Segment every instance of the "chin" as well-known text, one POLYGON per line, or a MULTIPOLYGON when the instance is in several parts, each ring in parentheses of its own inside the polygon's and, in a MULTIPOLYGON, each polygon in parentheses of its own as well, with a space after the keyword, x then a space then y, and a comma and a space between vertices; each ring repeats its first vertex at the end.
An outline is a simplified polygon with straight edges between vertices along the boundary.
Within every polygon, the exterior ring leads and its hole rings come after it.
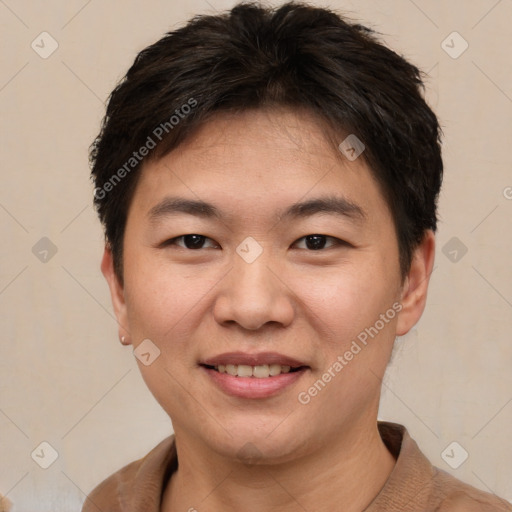
MULTIPOLYGON (((219 426, 214 433, 208 433, 205 437, 203 442, 209 445, 211 449, 220 455, 229 459, 233 459, 251 465, 274 464, 286 462, 295 458, 304 450, 304 439, 300 438, 288 428, 280 427, 275 430, 275 426, 269 427, 268 422, 265 428, 244 421, 226 425, 226 431, 219 426)), ((279 425, 279 422, 275 421, 271 425, 279 425)), ((281 423, 283 418, 279 418, 281 423)))

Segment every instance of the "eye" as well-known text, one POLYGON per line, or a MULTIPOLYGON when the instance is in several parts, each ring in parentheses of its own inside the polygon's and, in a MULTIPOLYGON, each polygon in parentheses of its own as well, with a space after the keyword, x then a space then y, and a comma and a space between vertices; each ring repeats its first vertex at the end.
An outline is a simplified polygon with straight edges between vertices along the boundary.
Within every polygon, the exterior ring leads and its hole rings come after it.
POLYGON ((213 240, 203 235, 197 234, 188 234, 170 239, 166 241, 162 244, 163 246, 176 245, 183 248, 193 250, 203 249, 205 241, 209 240, 209 241, 213 242, 213 247, 220 247, 213 240), (184 242, 182 244, 178 242, 184 242))
MULTIPOLYGON (((342 240, 330 236, 319 234, 312 234, 301 238, 294 243, 294 245, 298 245, 300 241, 305 241, 305 248, 314 251, 320 250, 325 248, 326 242, 327 240, 331 240, 333 242, 331 246, 343 245, 348 246, 349 244, 342 240)), ((303 246, 298 248, 304 248, 303 246)))

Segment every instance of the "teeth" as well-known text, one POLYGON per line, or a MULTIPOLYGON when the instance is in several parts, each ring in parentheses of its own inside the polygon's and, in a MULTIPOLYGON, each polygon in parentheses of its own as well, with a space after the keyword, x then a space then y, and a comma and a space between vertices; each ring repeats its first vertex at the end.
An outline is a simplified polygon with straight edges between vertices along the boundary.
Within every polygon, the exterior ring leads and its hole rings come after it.
POLYGON ((251 367, 252 373, 253 376, 259 378, 265 378, 270 376, 270 370, 269 365, 259 365, 257 366, 251 367))
POLYGON ((276 364, 272 364, 271 366, 270 364, 269 371, 271 376, 278 375, 282 372, 282 368, 284 368, 283 373, 287 373, 290 369, 290 367, 288 366, 283 366, 276 364))
POLYGON ((252 366, 248 365, 238 365, 228 364, 226 365, 219 365, 214 368, 221 373, 226 373, 233 376, 244 377, 248 377, 265 378, 278 375, 282 373, 290 373, 291 367, 287 365, 281 365, 277 364, 252 366))
POLYGON ((237 375, 240 377, 251 377, 253 373, 253 367, 252 367, 248 365, 238 365, 237 370, 237 375))
POLYGON ((236 376, 237 374, 237 366, 231 364, 227 364, 229 365, 226 365, 226 373, 231 374, 229 375, 236 376))

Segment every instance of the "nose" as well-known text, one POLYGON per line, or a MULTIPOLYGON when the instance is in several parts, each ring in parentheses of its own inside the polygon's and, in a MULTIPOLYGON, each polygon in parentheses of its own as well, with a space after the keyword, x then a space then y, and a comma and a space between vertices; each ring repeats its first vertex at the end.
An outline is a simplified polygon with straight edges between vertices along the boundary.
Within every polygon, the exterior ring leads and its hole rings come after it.
POLYGON ((265 251, 260 257, 251 263, 246 262, 238 254, 234 254, 233 266, 221 283, 213 309, 214 317, 219 324, 229 325, 235 323, 246 330, 258 330, 268 323, 274 323, 283 326, 287 326, 292 322, 294 314, 294 305, 293 294, 289 287, 279 274, 278 266, 265 256, 265 251))

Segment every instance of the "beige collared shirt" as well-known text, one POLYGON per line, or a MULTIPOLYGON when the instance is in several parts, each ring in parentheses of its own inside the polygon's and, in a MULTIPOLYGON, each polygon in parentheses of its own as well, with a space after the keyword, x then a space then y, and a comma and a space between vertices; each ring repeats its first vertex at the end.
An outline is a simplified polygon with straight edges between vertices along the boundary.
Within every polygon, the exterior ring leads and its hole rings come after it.
MULTIPOLYGON (((446 472, 433 466, 419 449, 416 443, 402 425, 388 422, 378 422, 379 431, 384 442, 396 459, 396 464, 384 486, 372 502, 363 512, 512 512, 512 505, 492 494, 481 491, 455 478, 446 472)), ((177 456, 175 447, 174 436, 170 436, 159 444, 143 458, 128 465, 109 477, 93 490, 83 506, 82 512, 160 512, 161 499, 166 483, 177 467, 177 456)))

